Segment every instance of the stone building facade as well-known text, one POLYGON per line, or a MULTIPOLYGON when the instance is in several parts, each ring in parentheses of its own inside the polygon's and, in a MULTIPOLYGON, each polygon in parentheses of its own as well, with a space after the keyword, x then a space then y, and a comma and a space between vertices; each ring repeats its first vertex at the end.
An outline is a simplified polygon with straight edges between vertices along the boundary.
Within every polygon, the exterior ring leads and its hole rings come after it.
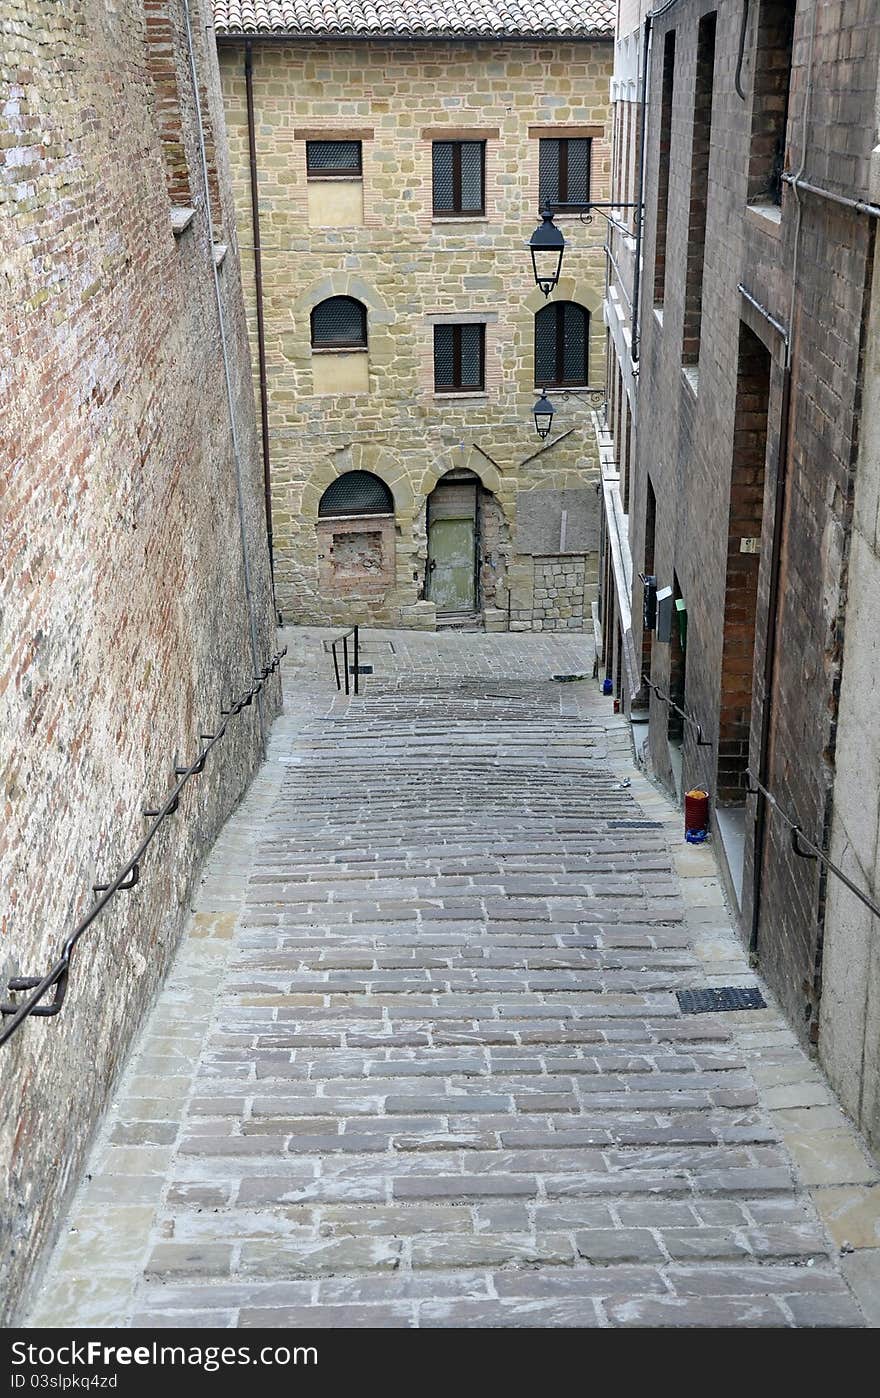
MULTIPOLYGON (((273 656, 275 642, 260 455, 215 53, 202 0, 59 4, 43 0, 7 0, 4 10, 0 159, 0 239, 6 276, 0 340, 2 528, 0 670, 3 818, 0 828, 0 1001, 21 1004, 26 994, 6 989, 10 978, 44 976, 56 962, 63 942, 146 833, 145 808, 156 809, 232 697, 241 694, 273 656)), ((189 909, 202 858, 250 779, 281 696, 274 676, 231 726, 143 858, 138 885, 115 898, 76 947, 64 1007, 56 1018, 28 1018, 0 1048, 0 1320, 9 1324, 23 1307, 24 1278, 33 1279, 135 1032, 160 982, 189 909)))
POLYGON ((573 168, 588 151, 590 199, 607 200, 609 172, 608 91, 612 5, 590 2, 575 22, 551 17, 539 39, 526 16, 516 33, 501 32, 495 11, 463 5, 440 32, 432 32, 426 6, 378 7, 379 29, 330 6, 334 25, 313 18, 305 31, 294 6, 276 0, 255 20, 248 6, 217 0, 215 15, 255 362, 264 362, 278 601, 286 620, 434 627, 439 620, 475 620, 493 630, 579 628, 589 623, 597 580, 598 458, 590 421, 591 398, 604 397, 602 304, 604 225, 561 217, 569 245, 543 330, 546 356, 537 369, 556 381, 554 430, 544 443, 535 435, 536 319, 546 301, 534 282, 527 242, 537 222, 541 162, 564 148, 573 168), (442 190, 444 162, 464 161, 459 211, 452 173, 442 190), (559 316, 565 348, 556 359, 549 317, 559 316), (335 309, 351 323, 331 323, 335 309), (586 345, 578 367, 578 333, 586 345))
POLYGON ((756 0, 745 13, 737 0, 680 0, 657 11, 642 32, 649 45, 636 435, 626 523, 633 570, 628 604, 633 656, 655 686, 648 697, 623 664, 625 619, 612 588, 601 599, 611 635, 609 669, 622 705, 633 711, 650 696, 648 736, 637 739, 659 780, 680 794, 697 785, 711 793, 713 833, 745 939, 801 1035, 838 1059, 832 1076, 849 1084, 848 1106, 877 1141, 876 1086, 873 1127, 857 1104, 865 1084, 866 1015, 863 985, 845 984, 847 955, 867 968, 878 927, 824 866, 792 833, 793 825, 823 854, 833 845, 864 892, 876 886, 871 801, 876 801, 877 770, 869 771, 870 801, 858 785, 872 624, 864 614, 872 568, 876 437, 863 434, 863 409, 877 395, 876 356, 869 353, 870 299, 877 220, 877 105, 880 20, 873 5, 835 0, 756 0), (642 575, 655 577, 672 621, 644 627, 642 575), (846 1034, 831 1028, 845 1004, 846 1034), (853 503, 864 501, 853 536, 853 503))

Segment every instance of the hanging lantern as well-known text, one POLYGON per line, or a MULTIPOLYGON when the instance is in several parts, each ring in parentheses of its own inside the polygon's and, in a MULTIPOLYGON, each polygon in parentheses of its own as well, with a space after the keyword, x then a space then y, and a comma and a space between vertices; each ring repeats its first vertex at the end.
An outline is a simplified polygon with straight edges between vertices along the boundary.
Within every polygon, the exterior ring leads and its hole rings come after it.
POLYGON ((554 408, 551 401, 546 397, 546 392, 543 388, 541 396, 534 406, 533 412, 537 433, 542 440, 546 439, 551 430, 554 413, 554 408))
POLYGON ((542 223, 534 231, 529 241, 535 281, 547 298, 559 282, 563 256, 565 248, 565 240, 562 233, 553 222, 553 213, 548 203, 541 212, 542 223))

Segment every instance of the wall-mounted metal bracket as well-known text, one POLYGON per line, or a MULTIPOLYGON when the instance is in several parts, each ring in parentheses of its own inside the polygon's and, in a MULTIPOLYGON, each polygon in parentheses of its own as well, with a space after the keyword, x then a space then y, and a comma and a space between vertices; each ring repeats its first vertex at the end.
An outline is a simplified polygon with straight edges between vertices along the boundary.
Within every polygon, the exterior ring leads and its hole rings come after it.
MULTIPOLYGON (((138 884, 140 875, 140 867, 138 862, 134 862, 129 877, 124 881, 117 884, 116 887, 117 891, 126 891, 132 889, 138 884)), ((111 883, 105 884, 93 884, 93 892, 97 895, 104 893, 111 887, 111 883)))

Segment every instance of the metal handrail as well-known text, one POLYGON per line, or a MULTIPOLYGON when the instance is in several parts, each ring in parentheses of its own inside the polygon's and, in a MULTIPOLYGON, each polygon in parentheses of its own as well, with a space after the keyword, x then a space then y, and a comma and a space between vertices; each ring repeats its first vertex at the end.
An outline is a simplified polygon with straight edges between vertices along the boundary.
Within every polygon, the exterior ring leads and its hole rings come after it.
POLYGON ((654 693, 660 699, 681 716, 684 721, 692 725, 696 730, 697 736, 696 741, 698 747, 713 747, 712 741, 704 738, 702 726, 695 716, 679 707, 669 696, 659 689, 657 685, 653 683, 647 675, 643 674, 642 680, 654 693))
POLYGON ((181 794, 191 777, 203 773, 209 753, 224 737, 230 721, 253 703, 270 674, 275 672, 287 651, 286 647, 274 655, 248 690, 227 709, 220 709, 222 722, 215 733, 200 733, 200 744, 204 744, 198 756, 186 766, 175 765, 176 784, 158 809, 145 809, 142 814, 151 820, 149 829, 133 854, 109 883, 92 885, 97 900, 64 943, 58 960, 43 977, 14 977, 7 982, 10 993, 31 991, 29 998, 21 1004, 0 1003, 0 1015, 10 1019, 0 1030, 0 1045, 6 1043, 28 1017, 49 1017, 57 1015, 62 1008, 68 988, 72 952, 79 940, 118 892, 132 889, 139 883, 141 862, 164 820, 177 811, 181 794), (40 1005, 41 1001, 54 986, 55 993, 50 1005, 40 1005))
POLYGON ((747 795, 762 795, 776 812, 790 831, 794 853, 801 858, 822 863, 834 876, 838 878, 861 903, 869 909, 874 916, 880 918, 880 906, 857 887, 841 869, 830 861, 824 851, 806 836, 801 828, 784 810, 775 796, 747 768, 746 774, 751 784, 747 789, 747 795))
POLYGON ((354 678, 354 694, 359 696, 359 677, 360 673, 359 660, 359 627, 356 625, 347 632, 333 640, 330 647, 333 659, 337 691, 343 690, 343 683, 340 676, 339 663, 336 647, 341 644, 343 648, 344 693, 347 697, 350 693, 350 675, 354 678), (348 637, 353 637, 353 665, 349 667, 348 637))

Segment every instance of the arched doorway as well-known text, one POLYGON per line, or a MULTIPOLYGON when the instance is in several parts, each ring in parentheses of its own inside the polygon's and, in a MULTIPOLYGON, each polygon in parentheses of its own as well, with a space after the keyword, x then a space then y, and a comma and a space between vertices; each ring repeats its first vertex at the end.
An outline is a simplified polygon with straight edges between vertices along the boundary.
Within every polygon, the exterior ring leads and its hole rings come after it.
POLYGON ((472 624, 482 620, 485 610, 497 608, 497 594, 503 575, 503 559, 500 547, 504 526, 502 513, 494 496, 484 488, 477 475, 465 469, 449 471, 441 478, 427 500, 427 564, 425 596, 436 605, 438 624, 448 626, 472 624))

